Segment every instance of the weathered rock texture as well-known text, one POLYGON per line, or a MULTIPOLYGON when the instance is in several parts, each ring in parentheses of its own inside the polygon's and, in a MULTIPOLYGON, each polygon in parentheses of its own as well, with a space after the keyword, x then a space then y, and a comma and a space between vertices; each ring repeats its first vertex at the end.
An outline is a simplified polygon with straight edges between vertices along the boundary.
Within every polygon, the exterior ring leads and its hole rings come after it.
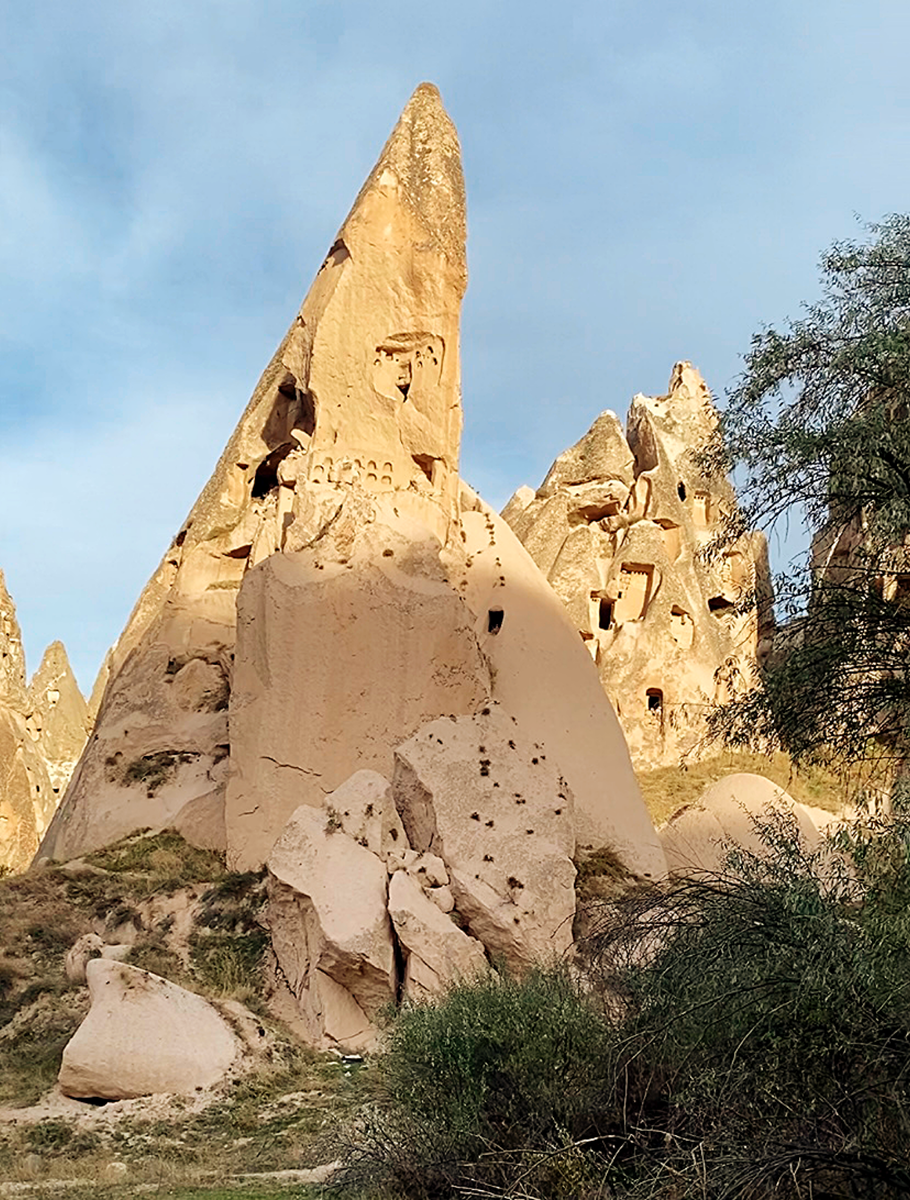
POLYGON ((82 853, 135 829, 175 824, 190 838, 220 838, 237 867, 262 863, 300 803, 315 806, 359 769, 391 775, 395 747, 433 718, 474 713, 489 699, 499 700, 533 742, 546 743, 575 794, 579 841, 586 846, 615 845, 633 871, 657 875, 664 868, 660 848, 638 793, 622 734, 571 623, 509 528, 457 479, 461 419, 458 341, 460 304, 466 283, 464 195, 457 136, 434 87, 423 84, 413 96, 352 209, 295 320, 267 369, 210 481, 142 596, 106 667, 107 681, 94 732, 42 851, 59 859, 82 853))
POLYGON ((718 558, 700 555, 736 502, 728 480, 703 478, 694 455, 713 432, 717 419, 708 388, 690 363, 675 365, 666 396, 633 398, 625 433, 613 412, 601 413, 585 437, 558 457, 537 493, 522 487, 502 513, 550 582, 592 654, 604 688, 616 710, 636 764, 646 768, 673 763, 700 741, 707 708, 750 687, 755 667, 770 646, 770 589, 765 542, 758 533, 744 538, 718 558), (757 610, 741 615, 735 606, 754 590, 762 599, 757 610))
POLYGON ((241 1053, 241 1044, 219 1013, 203 998, 161 978, 126 964, 96 957, 84 967, 92 1004, 89 1013, 64 1050, 58 1081, 62 1093, 71 1097, 116 1100, 158 1093, 190 1093, 220 1081, 241 1053))
POLYGON ((56 641, 47 650, 30 686, 26 687, 25 659, 15 609, 0 571, 0 866, 20 871, 28 865, 56 809, 87 737, 87 711, 62 644, 56 641))
POLYGON ((777 811, 789 814, 795 819, 800 841, 807 851, 816 850, 826 829, 839 820, 835 814, 798 803, 782 788, 762 776, 738 772, 709 785, 696 803, 679 810, 659 831, 671 873, 684 875, 695 872, 723 872, 728 852, 738 847, 760 855, 767 851, 760 832, 760 825, 769 821, 777 811))
POLYGON ((224 845, 233 867, 269 866, 276 995, 314 1043, 368 1044, 376 1010, 405 989, 421 995, 479 967, 486 953, 503 954, 518 967, 566 948, 574 905, 572 857, 609 846, 634 874, 657 876, 666 868, 660 845, 640 796, 623 736, 589 656, 563 606, 510 528, 460 481, 459 315, 465 285, 464 200, 457 137, 434 87, 422 84, 406 107, 210 481, 136 608, 110 659, 94 734, 42 850, 55 858, 70 858, 141 827, 175 825, 191 840, 224 845), (401 782, 406 768, 429 795, 444 849, 426 854, 401 782), (442 722, 445 753, 428 760, 412 740, 442 722), (479 746, 488 743, 494 771, 461 787, 479 746), (479 832, 470 813, 482 803, 485 822, 479 832))

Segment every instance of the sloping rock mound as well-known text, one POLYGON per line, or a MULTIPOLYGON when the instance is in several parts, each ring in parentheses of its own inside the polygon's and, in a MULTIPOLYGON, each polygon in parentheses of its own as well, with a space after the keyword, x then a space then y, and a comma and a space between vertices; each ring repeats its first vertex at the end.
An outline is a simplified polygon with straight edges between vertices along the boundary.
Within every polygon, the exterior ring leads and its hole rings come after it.
POLYGON ((716 558, 700 555, 735 508, 733 489, 727 479, 703 477, 694 454, 712 435, 717 419, 708 388, 690 363, 677 363, 666 396, 633 398, 625 433, 613 412, 602 413, 582 440, 559 456, 538 491, 519 489, 502 513, 556 591, 595 661, 604 690, 612 700, 636 764, 647 768, 671 764, 696 745, 704 732, 704 715, 714 703, 727 701, 752 685, 755 666, 769 652, 771 631, 770 587, 765 542, 759 534, 745 537, 716 558), (754 592, 759 600, 758 608, 745 613, 736 607, 754 592))
POLYGON ((90 1012, 64 1050, 58 1081, 63 1094, 76 1098, 125 1099, 158 1093, 189 1093, 221 1081, 237 1057, 242 1046, 225 1021, 205 999, 159 977, 126 964, 99 958, 87 962, 85 969, 91 1000, 90 1012))
POLYGON ((728 851, 738 846, 758 855, 766 851, 756 823, 769 818, 774 811, 790 813, 795 818, 801 843, 810 852, 818 847, 825 826, 836 819, 833 814, 806 807, 793 800, 785 790, 761 775, 742 773, 727 776, 709 786, 695 804, 686 807, 672 817, 659 832, 671 874, 684 874, 701 871, 722 873, 728 851))

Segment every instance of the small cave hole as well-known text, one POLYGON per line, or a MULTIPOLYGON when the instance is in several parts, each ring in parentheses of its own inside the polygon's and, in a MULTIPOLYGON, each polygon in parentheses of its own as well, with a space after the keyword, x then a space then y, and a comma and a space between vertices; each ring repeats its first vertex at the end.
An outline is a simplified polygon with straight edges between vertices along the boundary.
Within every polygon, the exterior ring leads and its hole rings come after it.
POLYGON ((493 608, 488 611, 488 630, 489 634, 494 635, 498 633, 502 627, 504 619, 504 612, 502 608, 493 608))
MULTIPOLYGON (((429 482, 433 483, 434 467, 437 460, 430 455, 418 454, 412 456, 413 460, 416 464, 423 472, 429 482)), ((404 391, 405 396, 408 394, 404 391)))
POLYGON ((262 498, 279 486, 278 468, 280 463, 290 452, 292 448, 291 443, 286 443, 279 447, 267 456, 259 465, 254 476, 251 492, 252 498, 262 498))
POLYGON ((662 714, 663 708, 663 693, 661 689, 655 688, 651 688, 646 691, 646 700, 648 712, 653 715, 658 717, 662 714))
POLYGON ((606 630, 611 628, 613 624, 614 608, 614 601, 610 599, 601 599, 599 603, 598 622, 599 629, 606 630))
POLYGON ((685 501, 687 493, 685 485, 681 480, 678 484, 677 490, 680 501, 685 501))
POLYGON ((721 595, 709 598, 708 603, 708 607, 710 612, 716 615, 721 615, 731 612, 735 606, 733 602, 721 595))

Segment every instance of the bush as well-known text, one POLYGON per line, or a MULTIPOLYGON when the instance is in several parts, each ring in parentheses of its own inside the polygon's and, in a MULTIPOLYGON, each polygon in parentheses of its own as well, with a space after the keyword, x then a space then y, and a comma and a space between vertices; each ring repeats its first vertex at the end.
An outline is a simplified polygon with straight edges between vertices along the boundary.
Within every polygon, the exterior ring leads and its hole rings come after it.
POLYGON ((834 859, 829 846, 809 855, 800 845, 794 818, 777 813, 761 824, 764 856, 738 851, 730 856, 726 875, 691 879, 624 900, 607 915, 601 933, 591 942, 592 972, 601 990, 618 998, 623 1048, 616 1064, 628 1102, 622 1163, 630 1181, 628 1196, 695 1194, 707 1197, 906 1197, 910 1188, 910 1152, 903 1129, 910 1113, 910 948, 906 903, 910 881, 908 826, 901 820, 861 822, 839 837, 846 860, 834 859))
MULTIPOLYGON (((382 1094, 354 1163, 355 1172, 378 1173, 408 1197, 448 1195, 456 1184, 474 1176, 499 1185, 520 1169, 528 1186, 548 1188, 546 1176, 564 1177, 570 1160, 571 1187, 578 1188, 591 1165, 585 1155, 552 1156, 549 1152, 591 1135, 592 1115, 602 1108, 610 1031, 565 967, 535 970, 522 980, 492 973, 478 981, 455 986, 438 1002, 407 1007, 395 1021, 381 1066, 382 1094)), ((580 1190, 552 1194, 583 1195, 580 1190)))
POLYGON ((578 948, 585 989, 564 970, 537 971, 522 981, 497 976, 455 988, 436 1003, 404 1010, 393 1027, 383 1068, 384 1088, 353 1160, 408 1196, 505 1196, 548 1200, 610 1196, 631 1200, 810 1200, 892 1200, 910 1191, 910 818, 863 818, 813 854, 800 845, 795 819, 778 812, 760 822, 764 853, 730 852, 725 872, 639 889, 588 912, 598 931, 578 948))

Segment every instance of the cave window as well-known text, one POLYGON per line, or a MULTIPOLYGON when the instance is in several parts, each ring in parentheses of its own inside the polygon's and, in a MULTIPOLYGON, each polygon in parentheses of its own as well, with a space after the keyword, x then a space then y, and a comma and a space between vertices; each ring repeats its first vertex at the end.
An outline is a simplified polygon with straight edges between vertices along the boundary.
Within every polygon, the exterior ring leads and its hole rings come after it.
POLYGON ((677 490, 680 501, 685 501, 687 493, 685 485, 681 480, 678 484, 677 490))
POLYGON ((607 630, 611 628, 613 624, 614 606, 614 600, 602 598, 599 603, 598 622, 599 629, 607 630))
POLYGON ((498 633, 502 627, 504 619, 504 611, 500 608, 493 608, 488 611, 488 630, 489 634, 494 635, 498 633))
POLYGON ((708 603, 708 607, 710 612, 716 615, 723 615, 732 611, 735 606, 733 602, 721 595, 709 598, 708 603))
POLYGON ((648 713, 655 718, 661 718, 663 710, 663 693, 661 689, 655 688, 651 688, 646 691, 646 701, 648 713))
POLYGON ((286 443, 275 450, 264 459, 255 472, 251 492, 252 498, 262 498, 279 486, 278 468, 281 462, 290 452, 292 448, 291 443, 286 443))

